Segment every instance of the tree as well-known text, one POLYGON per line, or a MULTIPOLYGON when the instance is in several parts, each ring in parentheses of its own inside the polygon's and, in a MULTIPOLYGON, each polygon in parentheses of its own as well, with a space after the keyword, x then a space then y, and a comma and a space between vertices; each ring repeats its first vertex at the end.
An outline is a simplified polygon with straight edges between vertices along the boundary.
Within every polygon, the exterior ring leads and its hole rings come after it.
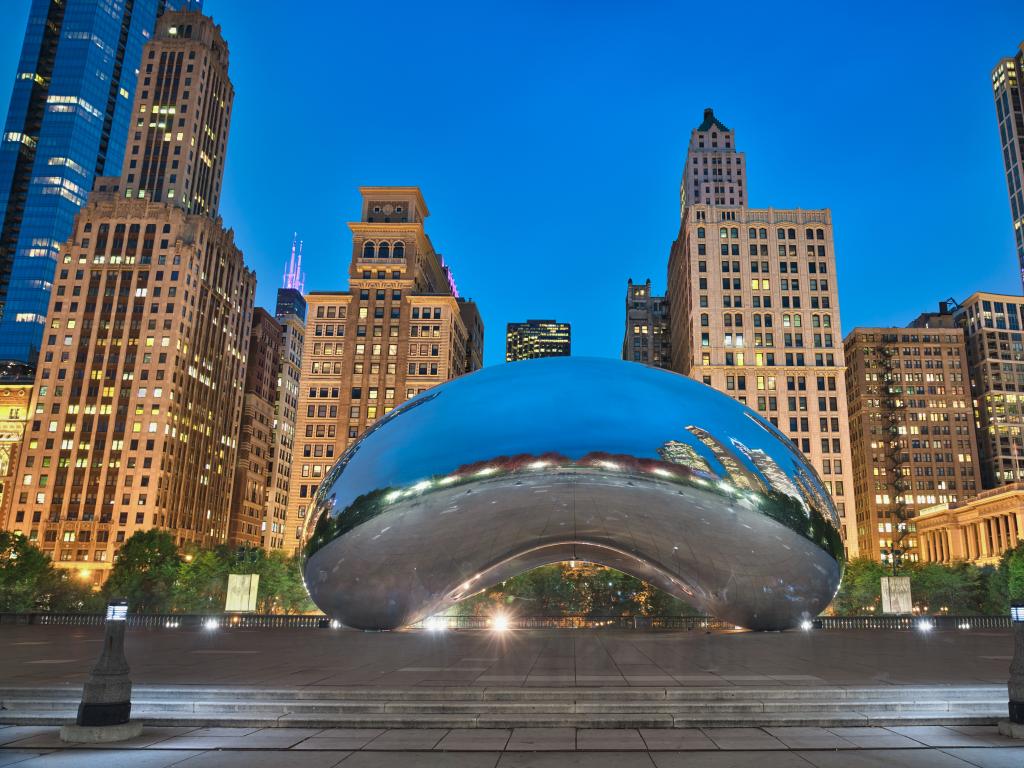
POLYGON ((286 614, 308 612, 314 607, 303 582, 298 558, 290 557, 279 551, 274 551, 263 555, 257 565, 260 578, 257 595, 257 607, 260 612, 267 613, 282 612, 286 614))
POLYGON ((46 555, 22 536, 9 532, 0 532, 0 612, 31 612, 42 606, 54 579, 52 564, 46 555))
POLYGON ((853 559, 847 562, 841 585, 832 605, 838 615, 863 615, 881 611, 881 577, 890 575, 889 570, 885 565, 870 558, 863 557, 853 559))
POLYGON ((220 612, 224 609, 229 567, 229 561, 220 550, 197 550, 186 552, 179 566, 174 590, 173 605, 175 609, 182 612, 199 614, 220 612))
POLYGON ((936 563, 915 563, 905 564, 905 572, 911 579, 912 598, 916 607, 929 613, 948 613, 954 615, 975 614, 980 611, 984 598, 981 570, 965 561, 946 566, 936 563))
POLYGON ((103 591, 108 598, 127 597, 130 610, 137 612, 159 613, 167 611, 173 604, 174 591, 181 561, 173 538, 170 533, 155 528, 133 534, 120 549, 103 591))

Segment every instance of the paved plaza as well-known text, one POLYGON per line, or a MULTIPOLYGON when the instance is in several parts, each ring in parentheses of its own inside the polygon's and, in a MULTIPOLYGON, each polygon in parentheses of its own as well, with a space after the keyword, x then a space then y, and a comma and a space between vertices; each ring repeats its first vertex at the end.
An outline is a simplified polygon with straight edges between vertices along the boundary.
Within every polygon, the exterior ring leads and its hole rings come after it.
MULTIPOLYGON (((484 631, 441 632, 411 631, 372 633, 325 629, 279 630, 131 630, 127 638, 127 657, 137 684, 281 686, 376 686, 395 689, 412 686, 687 686, 997 684, 1006 683, 1013 646, 1010 630, 975 630, 923 633, 915 631, 822 631, 771 633, 652 632, 620 630, 516 630, 501 634, 484 631)), ((0 681, 9 686, 81 684, 97 658, 102 640, 102 628, 0 626, 0 681)))
MULTIPOLYGON (((184 699, 215 689, 246 708, 286 690, 314 705, 345 690, 356 707, 360 690, 368 699, 405 692, 407 708, 443 692, 477 712, 508 696, 511 708, 535 706, 528 696, 553 697, 561 690, 580 701, 615 702, 624 711, 639 703, 656 712, 659 703, 703 708, 709 690, 736 697, 740 705, 755 696, 800 700, 847 686, 875 692, 880 701, 912 688, 991 690, 1005 684, 1012 645, 1009 631, 906 632, 886 631, 815 631, 766 634, 573 630, 361 633, 344 630, 138 630, 128 633, 128 655, 137 689, 184 699)), ((99 748, 59 743, 55 722, 0 726, 0 766, 96 768, 330 767, 445 766, 476 768, 583 766, 590 768, 791 768, 795 767, 1024 768, 1024 744, 999 736, 990 714, 982 724, 919 725, 910 711, 905 724, 871 727, 756 724, 739 712, 748 724, 731 727, 670 727, 656 727, 559 727, 556 714, 550 727, 332 727, 311 722, 299 727, 259 727, 250 723, 209 727, 200 722, 147 726, 141 738, 112 747, 99 748)), ((0 689, 77 691, 95 660, 102 635, 100 628, 48 627, 0 627, 0 689)), ((452 719, 464 714, 416 716, 452 719)), ((383 717, 359 714, 340 717, 383 717)))

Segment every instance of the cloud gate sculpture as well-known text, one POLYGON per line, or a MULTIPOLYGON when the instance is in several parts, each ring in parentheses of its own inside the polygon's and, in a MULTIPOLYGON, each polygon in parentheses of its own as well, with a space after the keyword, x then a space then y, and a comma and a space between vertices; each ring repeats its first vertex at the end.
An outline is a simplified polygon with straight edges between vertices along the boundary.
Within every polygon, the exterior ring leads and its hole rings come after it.
POLYGON ((794 626, 827 606, 839 586, 844 560, 837 513, 818 476, 786 437, 750 409, 690 378, 633 362, 566 357, 497 365, 440 385, 404 403, 379 420, 327 473, 313 498, 303 543, 305 580, 313 601, 328 615, 355 629, 393 629, 417 622, 503 580, 540 565, 573 560, 604 564, 645 580, 709 614, 747 628, 773 630, 794 626))

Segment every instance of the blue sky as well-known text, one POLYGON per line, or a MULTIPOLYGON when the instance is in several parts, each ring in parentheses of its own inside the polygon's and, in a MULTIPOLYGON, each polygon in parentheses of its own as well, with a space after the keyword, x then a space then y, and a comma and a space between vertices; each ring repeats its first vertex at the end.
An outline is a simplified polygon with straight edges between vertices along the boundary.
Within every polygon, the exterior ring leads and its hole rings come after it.
MULTIPOLYGON (((305 241, 307 290, 345 289, 352 241, 345 223, 359 216, 358 185, 420 185, 432 213, 427 232, 453 268, 461 293, 478 301, 486 326, 486 362, 501 361, 507 321, 551 317, 572 322, 574 354, 618 357, 622 340, 626 278, 651 279, 663 291, 669 247, 678 230, 678 189, 688 137, 707 105, 737 133, 737 145, 748 154, 750 205, 833 209, 844 332, 857 325, 903 324, 941 299, 983 290, 1020 293, 990 82, 991 67, 1024 39, 1024 4, 1018 0, 855 3, 790 2, 783 14, 776 3, 734 2, 718 17, 707 4, 558 1, 373 3, 260 0, 204 0, 229 43, 236 97, 221 212, 259 278, 258 301, 271 306, 295 229, 305 241)), ((0 0, 0 108, 6 109, 30 1, 0 0)))

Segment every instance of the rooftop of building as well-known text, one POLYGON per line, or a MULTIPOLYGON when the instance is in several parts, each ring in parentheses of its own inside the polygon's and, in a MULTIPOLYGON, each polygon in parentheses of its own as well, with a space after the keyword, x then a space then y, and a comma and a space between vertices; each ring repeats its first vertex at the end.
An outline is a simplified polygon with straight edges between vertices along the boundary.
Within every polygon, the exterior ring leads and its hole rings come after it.
POLYGON ((956 502, 938 504, 924 508, 919 512, 918 517, 925 517, 932 516, 969 507, 1000 502, 1016 497, 1024 497, 1024 481, 1002 485, 995 488, 982 491, 972 497, 956 502))
POLYGON ((698 126, 696 130, 701 132, 709 130, 714 127, 724 131, 728 131, 732 130, 726 126, 714 115, 713 108, 707 107, 704 110, 702 123, 698 126))

